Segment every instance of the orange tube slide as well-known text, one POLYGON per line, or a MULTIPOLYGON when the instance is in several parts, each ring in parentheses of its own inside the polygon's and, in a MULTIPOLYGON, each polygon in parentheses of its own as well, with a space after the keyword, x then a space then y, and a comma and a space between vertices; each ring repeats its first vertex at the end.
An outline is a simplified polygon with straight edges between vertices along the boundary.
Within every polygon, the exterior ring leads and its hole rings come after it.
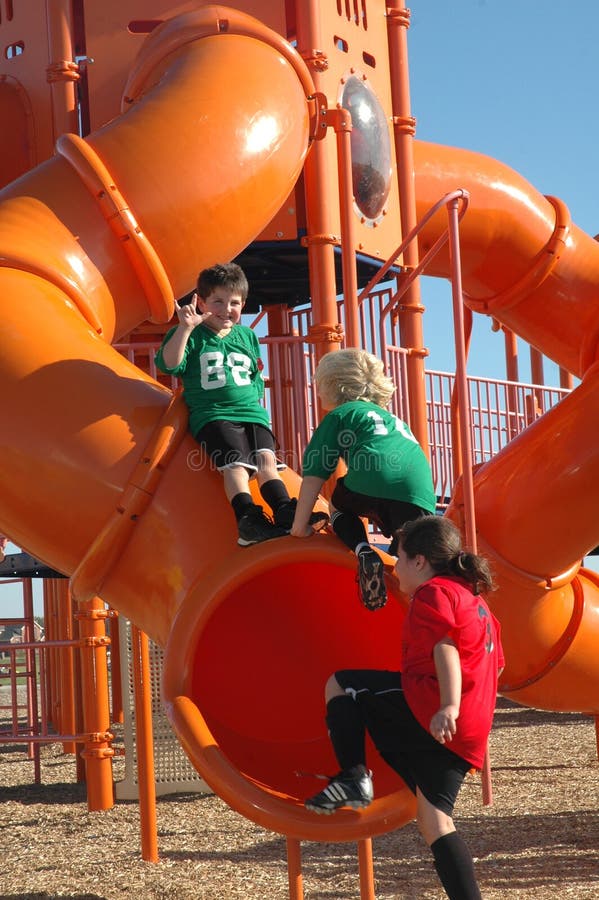
MULTIPOLYGON (((599 658, 596 651, 599 632, 599 582, 595 573, 579 569, 579 560, 599 543, 599 522, 596 509, 596 486, 599 473, 599 446, 596 439, 596 424, 599 413, 599 318, 596 313, 599 284, 599 244, 573 224, 562 201, 542 196, 514 171, 496 161, 475 153, 422 143, 416 143, 416 186, 420 217, 450 187, 464 187, 470 194, 470 207, 460 226, 465 303, 476 311, 488 313, 583 381, 566 399, 535 422, 488 463, 476 470, 474 482, 479 547, 492 558, 500 590, 493 598, 494 609, 502 622, 507 663, 499 690, 525 705, 564 711, 599 712, 599 658)), ((422 231, 422 250, 433 243, 444 223, 437 217, 422 231)), ((428 274, 449 277, 449 258, 439 255, 428 274)), ((457 490, 448 514, 462 524, 461 494, 457 490)))
MULTIPOLYGON (((203 778, 234 807, 262 825, 299 839, 356 839, 402 825, 414 816, 413 797, 389 769, 376 778, 380 799, 363 815, 350 811, 330 823, 306 811, 301 800, 321 785, 297 770, 329 771, 334 764, 323 719, 323 686, 332 669, 348 665, 397 664, 401 606, 393 603, 375 618, 356 603, 353 558, 329 535, 302 543, 290 538, 243 550, 237 546, 235 525, 218 473, 210 470, 188 431, 184 403, 129 363, 108 344, 148 317, 161 321, 171 318, 174 297, 189 291, 201 266, 234 256, 262 230, 287 197, 301 171, 310 143, 312 82, 303 61, 285 41, 246 15, 210 6, 165 23, 147 40, 128 84, 124 115, 83 141, 70 135, 59 139, 58 155, 0 192, 0 382, 11 407, 0 444, 0 530, 71 579, 74 596, 81 602, 98 594, 166 648, 164 696, 172 722, 203 778)), ((285 477, 295 494, 299 478, 292 471, 285 477)))

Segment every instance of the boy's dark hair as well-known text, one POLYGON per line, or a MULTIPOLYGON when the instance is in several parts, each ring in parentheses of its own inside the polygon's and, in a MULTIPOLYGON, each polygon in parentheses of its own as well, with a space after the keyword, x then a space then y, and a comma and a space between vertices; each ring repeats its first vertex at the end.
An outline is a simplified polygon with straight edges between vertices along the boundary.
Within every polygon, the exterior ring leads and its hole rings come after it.
POLYGON ((436 574, 448 574, 462 578, 470 583, 475 594, 491 591, 494 587, 491 571, 486 559, 473 553, 463 550, 459 531, 452 521, 444 517, 432 515, 407 522, 396 532, 399 545, 411 560, 418 555, 424 556, 436 574))
POLYGON ((214 265, 201 271, 197 280, 197 294, 205 301, 216 287, 224 287, 231 291, 240 294, 243 304, 247 300, 249 289, 247 278, 240 266, 234 263, 226 263, 214 265))

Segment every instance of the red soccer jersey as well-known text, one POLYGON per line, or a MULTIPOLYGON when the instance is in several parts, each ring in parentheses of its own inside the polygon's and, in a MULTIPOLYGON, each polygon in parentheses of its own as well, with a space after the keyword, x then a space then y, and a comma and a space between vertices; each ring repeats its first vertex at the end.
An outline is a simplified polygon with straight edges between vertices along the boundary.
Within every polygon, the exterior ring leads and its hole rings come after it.
POLYGON ((475 767, 481 769, 495 709, 498 671, 504 664, 499 625, 483 598, 473 594, 467 581, 449 576, 436 576, 420 586, 414 595, 404 623, 402 654, 402 683, 406 699, 412 712, 422 726, 429 732, 430 721, 440 707, 440 694, 432 650, 441 639, 450 638, 458 649, 462 675, 462 693, 456 734, 446 746, 475 767))

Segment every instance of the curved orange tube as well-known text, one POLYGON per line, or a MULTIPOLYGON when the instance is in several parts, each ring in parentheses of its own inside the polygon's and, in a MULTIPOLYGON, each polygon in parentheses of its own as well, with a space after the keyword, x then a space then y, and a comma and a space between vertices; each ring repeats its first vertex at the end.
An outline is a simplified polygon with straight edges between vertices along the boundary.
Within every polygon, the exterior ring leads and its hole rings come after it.
MULTIPOLYGON (((374 617, 355 602, 353 558, 332 538, 323 535, 305 543, 288 538, 240 551, 219 475, 211 470, 189 434, 183 403, 112 350, 108 343, 147 318, 167 319, 175 296, 188 292, 201 266, 236 255, 265 226, 287 196, 301 171, 310 143, 310 78, 300 58, 277 36, 249 17, 221 7, 207 7, 158 27, 145 46, 128 85, 125 114, 85 140, 61 138, 58 155, 0 193, 1 382, 12 403, 0 446, 0 529, 58 570, 71 574, 78 599, 99 594, 166 648, 164 694, 171 720, 199 771, 228 803, 261 824, 299 839, 348 840, 388 831, 414 817, 414 800, 392 772, 377 763, 376 802, 366 810, 320 819, 305 811, 299 799, 319 788, 297 770, 330 771, 335 766, 322 718, 322 687, 330 671, 348 665, 397 666, 401 605, 392 603, 374 617)), ((571 369, 586 374, 582 387, 476 475, 481 543, 490 548, 503 584, 499 603, 509 660, 505 685, 518 699, 549 694, 538 706, 598 711, 586 685, 596 685, 598 664, 589 650, 597 631, 597 581, 576 571, 576 562, 599 538, 591 516, 588 480, 598 469, 589 423, 593 421, 597 328, 590 294, 598 263, 599 247, 568 223, 564 208, 541 197, 506 167, 460 151, 420 146, 416 155, 418 201, 427 207, 457 184, 470 190, 471 210, 463 221, 464 285, 473 308, 489 311, 571 369), (565 535, 561 526, 564 507, 578 512, 565 535), (515 488, 498 506, 496 484, 515 488), (558 453, 538 458, 549 439, 558 453), (535 547, 527 550, 526 537, 535 533, 535 547)), ((287 473, 289 487, 297 490, 298 477, 287 473)), ((434 220, 422 240, 434 238, 434 220)), ((447 274, 441 257, 436 274, 447 274)), ((459 497, 451 512, 459 518, 459 497)))
MULTIPOLYGON (((599 622, 599 596, 597 576, 578 567, 582 557, 599 544, 599 524, 595 504, 599 454, 595 431, 599 407, 599 319, 596 313, 599 281, 599 244, 571 223, 563 202, 542 196, 514 171, 492 159, 473 153, 430 144, 416 143, 416 184, 420 217, 447 190, 449 182, 470 192, 470 207, 460 226, 465 301, 472 309, 489 314, 584 380, 566 399, 535 422, 475 474, 474 483, 479 547, 492 559, 500 589, 493 597, 494 609, 502 623, 507 663, 499 690, 522 703, 543 708, 598 713, 599 658, 596 651, 599 622)), ((439 216, 428 223, 420 238, 423 250, 434 242, 444 224, 439 216)), ((450 276, 448 257, 438 254, 427 274, 450 276)), ((447 513, 462 524, 461 496, 458 489, 447 513)))

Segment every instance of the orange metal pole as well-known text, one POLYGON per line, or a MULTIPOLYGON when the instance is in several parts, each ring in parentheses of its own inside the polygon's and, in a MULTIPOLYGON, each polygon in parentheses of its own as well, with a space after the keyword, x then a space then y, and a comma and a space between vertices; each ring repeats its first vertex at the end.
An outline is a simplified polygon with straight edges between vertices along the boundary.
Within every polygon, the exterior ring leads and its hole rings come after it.
MULTIPOLYGON (((75 717, 77 734, 83 734, 85 730, 84 721, 84 713, 82 663, 82 653, 80 652, 75 655, 74 661, 75 663, 75 691, 74 695, 75 717)), ((86 783, 86 765, 85 760, 81 753, 77 753, 75 758, 76 760, 76 777, 78 783, 86 783)), ((73 619, 73 632, 76 639, 81 640, 81 635, 80 620, 74 616, 73 619)))
MULTIPOLYGON (((304 178, 307 231, 305 242, 307 247, 312 308, 311 338, 315 343, 316 363, 326 353, 337 348, 342 338, 340 333, 337 308, 335 267, 333 246, 338 242, 338 236, 331 233, 331 214, 326 202, 324 186, 327 178, 327 164, 325 143, 321 140, 315 140, 304 164, 303 172, 304 178)), ((296 5, 298 51, 306 63, 312 76, 316 91, 322 91, 321 73, 327 66, 325 54, 319 49, 322 45, 319 24, 319 0, 306 0, 296 5)))
POLYGON ((46 0, 46 17, 48 40, 49 63, 47 67, 47 79, 51 86, 53 128, 55 141, 62 133, 79 133, 75 98, 74 84, 79 78, 78 67, 74 60, 74 54, 71 37, 72 33, 72 0, 46 0))
MULTIPOLYGON (((458 201, 453 199, 448 206, 449 227, 449 248, 452 276, 452 291, 456 361, 456 383, 458 396, 460 445, 462 470, 464 516, 467 546, 476 554, 477 550, 473 473, 471 463, 472 457, 472 448, 470 427, 471 417, 470 400, 466 368, 466 350, 467 342, 464 321, 464 313, 459 236, 458 201)), ((483 805, 492 805, 492 790, 491 771, 489 750, 487 745, 482 772, 483 805)))
POLYGON ((118 612, 111 608, 108 621, 110 640, 110 666, 111 710, 111 722, 123 723, 123 706, 121 676, 121 660, 119 636, 119 623, 118 612))
POLYGON ((530 348, 531 372, 531 380, 533 384, 544 385, 544 373, 543 356, 541 352, 532 346, 530 348))
MULTIPOLYGON (((387 6, 391 86, 400 211, 403 235, 407 235, 417 224, 413 145, 415 130, 415 119, 411 116, 407 39, 407 31, 410 21, 410 13, 402 0, 389 0, 387 6)), ((428 355, 423 343, 422 318, 424 308, 421 304, 420 285, 416 278, 406 293, 400 308, 399 324, 402 345, 408 349, 407 370, 408 392, 410 415, 410 427, 425 452, 429 456, 428 428, 426 414, 426 396, 424 378, 424 358, 428 355)), ((403 263, 410 270, 418 265, 418 244, 414 241, 405 248, 403 263)))
MULTIPOLYGON (((280 382, 276 388, 276 392, 280 398, 280 404, 271 404, 273 415, 273 429, 283 449, 287 451, 294 447, 294 416, 292 415, 293 405, 291 394, 293 387, 292 383, 293 371, 287 347, 278 343, 268 345, 269 376, 272 383, 274 371, 278 371, 280 382)), ((281 337, 289 334, 288 312, 286 307, 279 305, 273 307, 269 307, 267 311, 268 333, 269 337, 281 337)), ((275 391, 271 391, 271 396, 274 401, 275 391)))
POLYGON ((574 385, 573 375, 568 371, 560 367, 560 387, 572 390, 574 385))
MULTIPOLYGON (((530 346, 531 382, 535 385, 544 385, 544 361, 543 354, 537 348, 530 346)), ((542 391, 539 390, 534 393, 535 406, 531 411, 531 421, 535 416, 536 410, 542 410, 542 391)))
POLYGON ((109 733, 109 712, 106 649, 108 642, 105 632, 106 611, 102 600, 97 597, 80 604, 78 618, 81 638, 87 638, 87 646, 81 649, 81 675, 83 695, 83 715, 86 738, 85 746, 81 753, 86 763, 88 810, 93 811, 109 809, 114 803, 112 772, 112 761, 113 751, 110 745, 113 736, 109 733))
MULTIPOLYGON (((60 721, 58 725, 59 731, 64 734, 76 734, 74 693, 75 689, 74 666, 74 656, 72 648, 65 648, 57 653, 57 660, 59 664, 59 682, 60 694, 59 701, 60 721)), ((59 638, 63 640, 73 640, 73 623, 72 604, 67 580, 61 583, 56 580, 55 589, 59 614, 59 638)), ((63 743, 63 749, 65 753, 76 753, 76 746, 74 742, 68 741, 63 743)))
POLYGON ((142 850, 142 858, 147 861, 158 862, 156 801, 153 745, 153 737, 148 636, 136 626, 131 623, 132 658, 133 662, 136 742, 142 850))
POLYGON ((327 111, 327 117, 333 126, 336 134, 340 215, 344 306, 346 341, 347 347, 361 347, 361 340, 357 302, 358 286, 355 252, 356 245, 353 209, 353 191, 351 145, 352 122, 350 112, 342 108, 327 111))
POLYGON ((373 859, 371 838, 365 838, 358 841, 358 852, 360 883, 360 894, 361 900, 375 900, 373 859))
POLYGON ((299 840, 293 839, 288 837, 286 841, 287 851, 288 874, 289 892, 289 900, 303 900, 304 895, 303 890, 303 883, 301 869, 301 845, 299 840))
MULTIPOLYGON (((519 382, 518 352, 517 347, 517 337, 513 331, 504 328, 505 351, 506 357, 506 372, 508 381, 519 382)), ((509 432, 508 438, 510 439, 516 436, 518 432, 517 420, 518 408, 518 397, 517 392, 514 386, 509 386, 507 393, 507 420, 509 432)))
MULTIPOLYGON (((29 648, 26 651, 26 671, 27 703, 28 725, 33 735, 37 732, 39 724, 39 718, 37 694, 37 678, 36 657, 33 649, 29 648)), ((30 577, 22 580, 23 593, 24 637, 26 643, 33 642, 35 638, 34 629, 34 616, 32 582, 30 577)), ((34 778, 36 783, 41 782, 40 749, 38 744, 28 745, 28 756, 34 760, 34 778)))

